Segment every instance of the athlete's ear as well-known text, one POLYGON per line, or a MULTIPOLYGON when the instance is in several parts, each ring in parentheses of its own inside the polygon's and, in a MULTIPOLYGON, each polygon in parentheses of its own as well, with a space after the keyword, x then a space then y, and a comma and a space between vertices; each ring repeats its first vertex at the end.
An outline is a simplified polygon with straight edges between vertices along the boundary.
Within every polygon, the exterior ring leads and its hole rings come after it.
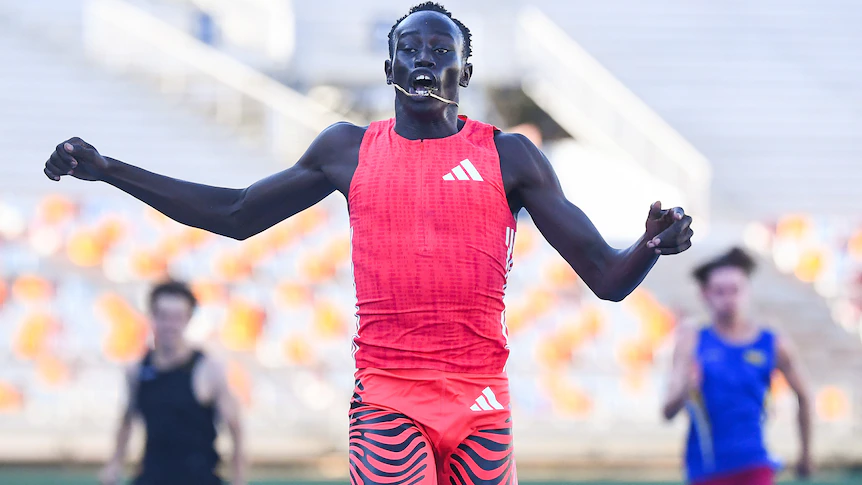
POLYGON ((384 67, 386 78, 387 85, 388 84, 393 84, 394 80, 393 74, 392 71, 392 64, 391 60, 387 59, 385 62, 384 67))
POLYGON ((470 63, 466 63, 462 69, 460 78, 459 85, 463 87, 468 87, 473 71, 473 65, 470 63))

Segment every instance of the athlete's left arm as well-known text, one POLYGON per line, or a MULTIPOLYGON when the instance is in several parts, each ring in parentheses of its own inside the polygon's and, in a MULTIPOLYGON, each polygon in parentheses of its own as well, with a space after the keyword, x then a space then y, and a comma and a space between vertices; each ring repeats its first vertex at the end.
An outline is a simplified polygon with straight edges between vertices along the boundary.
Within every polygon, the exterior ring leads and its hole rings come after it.
POLYGON ((691 246, 691 218, 680 208, 662 210, 658 201, 650 208, 644 235, 627 249, 615 249, 607 243, 587 216, 576 206, 567 200, 550 162, 538 148, 523 135, 498 133, 495 137, 510 206, 514 211, 522 207, 527 210, 541 233, 578 274, 588 287, 600 298, 615 301, 622 300, 641 283, 660 255, 678 254, 691 246))
POLYGON ((790 340, 783 336, 779 335, 776 342, 776 367, 784 376, 788 384, 795 393, 798 401, 798 422, 800 438, 800 456, 797 468, 799 475, 806 477, 812 472, 812 463, 810 451, 811 433, 811 410, 807 383, 804 377, 804 373, 795 348, 790 340))
POLYGON ((232 442, 232 458, 230 462, 231 472, 231 485, 247 485, 244 435, 239 405, 229 386, 225 369, 222 365, 207 357, 206 364, 208 385, 213 393, 213 404, 220 420, 227 426, 232 442))

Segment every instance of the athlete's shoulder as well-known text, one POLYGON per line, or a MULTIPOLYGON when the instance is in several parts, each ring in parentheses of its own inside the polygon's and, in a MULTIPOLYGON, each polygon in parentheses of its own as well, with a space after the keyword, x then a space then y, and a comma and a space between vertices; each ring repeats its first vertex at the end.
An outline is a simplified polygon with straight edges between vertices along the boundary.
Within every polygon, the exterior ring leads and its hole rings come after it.
POLYGON ((508 187, 522 187, 541 188, 556 185, 556 178, 553 168, 548 160, 541 151, 527 136, 517 133, 507 133, 499 130, 494 136, 494 141, 500 158, 501 170, 508 187))
POLYGON ((349 122, 343 121, 332 124, 321 132, 314 143, 323 142, 326 146, 334 148, 345 147, 350 147, 361 143, 363 137, 369 126, 359 126, 349 122))
POLYGON ((540 151, 532 141, 525 135, 518 133, 509 133, 498 130, 494 132, 494 140, 499 152, 501 153, 501 158, 504 154, 514 156, 514 158, 522 159, 526 157, 537 155, 540 151))
POLYGON ((299 165, 321 168, 326 165, 337 164, 355 159, 367 127, 363 127, 347 122, 338 122, 329 126, 319 133, 308 148, 305 154, 300 160, 299 165))
POLYGON ((200 355, 195 367, 194 372, 201 375, 206 380, 212 382, 220 382, 226 379, 227 371, 227 366, 223 360, 209 353, 199 351, 200 355))

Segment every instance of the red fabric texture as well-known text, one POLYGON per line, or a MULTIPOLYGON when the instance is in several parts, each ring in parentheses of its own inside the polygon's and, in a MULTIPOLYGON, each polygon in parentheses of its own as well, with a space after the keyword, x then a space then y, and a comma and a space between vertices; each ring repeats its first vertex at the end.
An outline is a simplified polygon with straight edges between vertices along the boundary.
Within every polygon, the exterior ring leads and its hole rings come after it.
POLYGON ((358 164, 349 191, 352 258, 357 300, 357 331, 354 337, 354 352, 357 368, 420 369, 483 374, 502 373, 509 353, 503 298, 514 245, 516 222, 508 206, 492 126, 464 118, 465 124, 457 134, 442 139, 408 140, 394 132, 394 119, 372 123, 363 138, 358 164))

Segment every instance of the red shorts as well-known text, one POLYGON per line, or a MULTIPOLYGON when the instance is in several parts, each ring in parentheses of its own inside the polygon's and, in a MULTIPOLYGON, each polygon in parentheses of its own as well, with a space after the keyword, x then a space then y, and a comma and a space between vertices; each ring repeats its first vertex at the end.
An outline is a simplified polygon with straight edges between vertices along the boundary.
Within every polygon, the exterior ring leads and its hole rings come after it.
POLYGON ((753 468, 714 478, 694 482, 692 485, 774 485, 774 472, 772 468, 764 466, 753 468))
POLYGON ((512 447, 512 432, 508 380, 506 374, 490 375, 460 374, 426 370, 395 370, 361 369, 356 372, 356 386, 350 413, 350 463, 351 485, 397 484, 404 485, 496 484, 517 485, 512 447))

